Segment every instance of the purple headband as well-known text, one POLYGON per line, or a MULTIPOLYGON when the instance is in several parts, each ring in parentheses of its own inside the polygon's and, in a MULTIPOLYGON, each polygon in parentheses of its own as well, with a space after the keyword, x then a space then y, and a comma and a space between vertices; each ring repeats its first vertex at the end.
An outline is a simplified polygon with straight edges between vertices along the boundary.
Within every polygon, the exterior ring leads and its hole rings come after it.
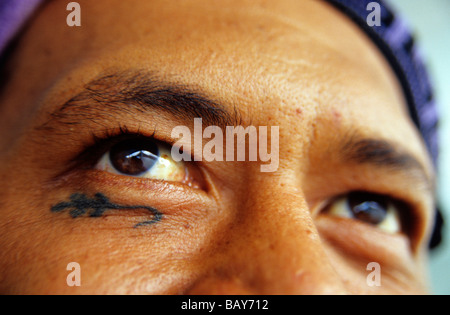
MULTIPOLYGON (((438 150, 437 130, 438 116, 429 80, 425 69, 415 45, 413 39, 404 22, 392 13, 382 0, 326 0, 350 17, 370 37, 383 53, 397 75, 405 94, 411 117, 423 136, 433 160, 436 166, 438 150), (371 11, 367 10, 367 5, 372 2, 380 3, 381 10, 381 26, 369 26, 366 20, 371 11)), ((0 56, 3 54, 8 45, 21 29, 33 12, 44 0, 3 0, 0 4, 0 56)))
POLYGON ((7 46, 14 37, 15 36, 42 1, 43 0, 2 0, 0 3, 0 55, 2 54, 7 46))

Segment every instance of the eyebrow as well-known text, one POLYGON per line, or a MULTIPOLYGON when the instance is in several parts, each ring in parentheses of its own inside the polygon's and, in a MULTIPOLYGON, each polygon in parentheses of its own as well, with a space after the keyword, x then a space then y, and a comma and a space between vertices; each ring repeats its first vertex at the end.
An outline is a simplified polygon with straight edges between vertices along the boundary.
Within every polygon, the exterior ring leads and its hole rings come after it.
POLYGON ((343 155, 345 160, 355 162, 359 164, 368 164, 391 169, 395 171, 401 171, 410 174, 415 174, 425 185, 426 189, 433 191, 434 189, 434 185, 422 163, 411 154, 408 153, 399 146, 384 140, 368 138, 350 137, 344 144, 342 148, 343 155))
MULTIPOLYGON (((164 82, 151 72, 140 70, 131 70, 102 75, 86 84, 83 91, 73 97, 56 110, 50 114, 51 119, 37 129, 53 129, 50 122, 55 122, 70 125, 77 125, 86 120, 93 120, 101 111, 111 116, 111 111, 120 114, 129 112, 142 113, 154 110, 167 112, 185 121, 195 118, 202 118, 205 124, 222 127, 242 125, 242 116, 236 107, 232 113, 218 103, 189 87, 183 85, 164 82)), ((429 190, 434 190, 434 185, 428 175, 424 166, 412 155, 385 140, 365 138, 353 135, 346 138, 340 150, 343 154, 344 160, 351 161, 361 164, 368 164, 404 172, 417 174, 429 190)))
POLYGON ((118 113, 142 113, 154 110, 168 113, 185 121, 195 118, 202 118, 205 124, 223 127, 241 124, 242 118, 239 111, 235 108, 232 114, 221 105, 191 88, 178 84, 167 83, 159 79, 155 74, 144 71, 126 71, 100 76, 86 84, 83 91, 73 97, 56 110, 50 114, 51 119, 37 129, 48 129, 52 122, 70 125, 76 125, 86 120, 93 120, 100 113, 105 113, 109 115, 113 112, 118 113))

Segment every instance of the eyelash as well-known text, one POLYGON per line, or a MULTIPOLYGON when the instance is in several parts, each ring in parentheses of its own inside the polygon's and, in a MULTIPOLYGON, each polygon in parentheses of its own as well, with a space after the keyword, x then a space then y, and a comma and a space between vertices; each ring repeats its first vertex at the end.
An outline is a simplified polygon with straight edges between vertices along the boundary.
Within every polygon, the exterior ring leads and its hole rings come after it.
MULTIPOLYGON (((80 154, 71 160, 68 170, 63 173, 61 177, 67 174, 83 171, 99 170, 98 165, 104 157, 115 145, 128 140, 137 141, 141 140, 144 142, 149 140, 153 142, 159 147, 169 149, 173 144, 171 140, 167 141, 161 140, 156 137, 156 128, 150 133, 146 134, 138 128, 136 132, 130 130, 125 126, 120 125, 116 128, 105 129, 97 133, 91 132, 91 141, 84 144, 80 154)), ((157 174, 155 178, 149 178, 139 177, 140 180, 149 180, 169 182, 175 184, 186 186, 192 189, 207 191, 209 187, 205 179, 203 171, 193 162, 183 162, 186 177, 182 180, 156 178, 159 176, 157 174)), ((118 173, 122 176, 130 176, 128 175, 118 173)))
POLYGON ((120 125, 116 128, 106 129, 99 133, 91 132, 91 141, 84 144, 80 154, 79 154, 69 163, 72 165, 71 169, 77 168, 86 169, 92 169, 103 154, 116 144, 122 141, 139 138, 151 139, 158 142, 162 142, 155 138, 156 128, 151 134, 145 135, 139 130, 136 132, 131 131, 125 126, 120 125))
MULTIPOLYGON (((155 138, 156 130, 155 128, 151 134, 145 134, 139 129, 136 131, 132 131, 123 125, 119 125, 115 128, 110 128, 97 132, 91 132, 91 141, 84 144, 80 154, 77 155, 71 162, 70 170, 81 169, 88 170, 93 169, 100 158, 117 143, 130 139, 142 138, 151 139, 161 144, 172 145, 170 142, 158 140, 156 136, 155 138)), ((413 206, 406 202, 394 197, 387 196, 394 202, 399 205, 402 225, 405 229, 403 233, 413 240, 414 232, 417 226, 417 216, 413 206)), ((372 193, 378 194, 376 191, 372 190, 372 193)), ((331 200, 326 203, 330 204, 331 200)), ((323 208, 320 212, 324 212, 323 208)), ((347 192, 350 193, 354 190, 347 192)))

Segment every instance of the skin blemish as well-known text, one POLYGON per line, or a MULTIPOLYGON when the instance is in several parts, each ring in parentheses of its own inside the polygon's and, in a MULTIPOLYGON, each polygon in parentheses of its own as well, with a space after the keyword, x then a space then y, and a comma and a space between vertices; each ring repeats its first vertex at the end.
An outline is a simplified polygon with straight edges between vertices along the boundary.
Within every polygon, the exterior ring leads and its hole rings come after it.
POLYGON ((337 126, 339 126, 341 123, 342 119, 342 115, 338 110, 334 109, 332 111, 333 123, 337 126))
POLYGON ((152 220, 142 222, 135 225, 134 228, 135 228, 152 224, 161 221, 163 214, 156 209, 151 207, 138 205, 139 206, 131 206, 115 204, 109 201, 109 199, 104 195, 97 192, 93 198, 89 198, 87 195, 79 193, 75 193, 70 196, 70 201, 61 202, 51 207, 51 212, 60 212, 66 210, 70 210, 69 214, 74 218, 79 217, 87 213, 91 217, 101 217, 106 210, 125 210, 144 209, 149 211, 153 216, 152 220))

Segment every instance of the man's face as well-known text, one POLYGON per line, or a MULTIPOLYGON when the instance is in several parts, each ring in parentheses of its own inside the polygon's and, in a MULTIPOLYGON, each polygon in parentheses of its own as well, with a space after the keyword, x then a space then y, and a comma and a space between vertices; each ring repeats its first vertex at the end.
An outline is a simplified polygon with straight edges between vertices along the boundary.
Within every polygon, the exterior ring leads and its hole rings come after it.
MULTIPOLYGON (((4 293, 139 293, 170 294, 191 293, 260 294, 426 293, 425 253, 433 210, 433 173, 420 136, 410 120, 398 82, 376 47, 347 18, 322 1, 139 1, 101 0, 80 2, 82 27, 66 26, 66 1, 53 1, 46 5, 23 34, 11 63, 14 70, 0 100, 0 201, 2 217, 0 232, 0 291, 4 293), (203 128, 217 124, 224 132, 224 152, 226 126, 268 127, 268 149, 279 149, 279 162, 275 171, 261 172, 262 161, 209 161, 176 162, 170 159, 170 148, 178 139, 171 131, 177 126, 188 126, 194 135, 194 117, 202 117, 203 128), (69 262, 77 262, 81 268, 81 286, 69 287, 66 282, 69 262), (371 286, 371 261, 380 264, 381 286, 371 286), (159 152, 158 166, 145 154, 159 152), (271 127, 279 127, 279 137, 274 136, 271 127)), ((212 139, 203 139, 202 147, 212 139)))

